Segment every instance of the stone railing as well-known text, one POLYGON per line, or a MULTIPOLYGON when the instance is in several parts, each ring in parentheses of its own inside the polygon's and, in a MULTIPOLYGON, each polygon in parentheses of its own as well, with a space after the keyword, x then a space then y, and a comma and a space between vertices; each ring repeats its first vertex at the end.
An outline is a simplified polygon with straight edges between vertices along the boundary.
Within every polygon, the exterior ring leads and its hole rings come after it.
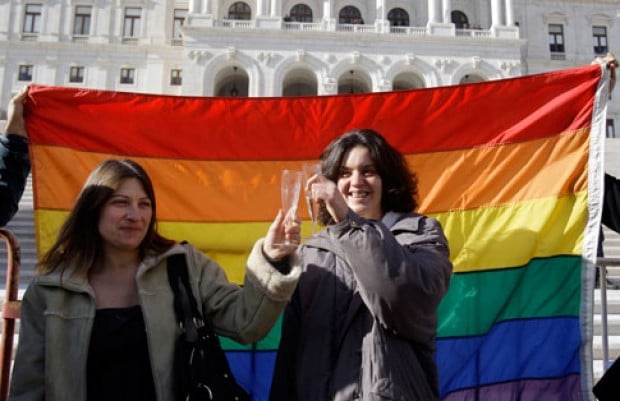
POLYGON ((429 33, 426 27, 420 27, 400 26, 390 26, 390 33, 398 35, 417 36, 425 36, 429 33))
POLYGON ((455 36, 461 38, 484 39, 519 39, 519 31, 517 27, 500 27, 503 29, 458 29, 446 30, 435 30, 429 27, 395 26, 389 26, 389 22, 373 24, 340 24, 333 20, 317 22, 302 22, 284 21, 276 17, 260 18, 253 20, 244 20, 214 19, 210 16, 200 15, 192 15, 186 28, 191 31, 207 28, 247 30, 274 29, 296 32, 336 32, 350 34, 360 33, 365 34, 382 34, 419 37, 428 36, 455 36))
POLYGON ((289 22, 283 22, 282 29, 289 31, 320 31, 324 30, 322 23, 311 23, 289 22))
POLYGON ((461 37, 485 38, 489 38, 492 37, 491 33, 492 32, 488 30, 476 29, 456 29, 456 36, 461 37))

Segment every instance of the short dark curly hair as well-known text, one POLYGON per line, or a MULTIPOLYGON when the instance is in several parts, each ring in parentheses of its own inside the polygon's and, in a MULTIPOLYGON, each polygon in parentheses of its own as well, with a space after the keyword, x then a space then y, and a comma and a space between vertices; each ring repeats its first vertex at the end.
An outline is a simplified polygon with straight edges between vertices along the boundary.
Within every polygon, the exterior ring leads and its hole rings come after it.
MULTIPOLYGON (((345 133, 330 143, 325 149, 320 157, 322 174, 327 178, 334 182, 338 181, 340 170, 346 156, 351 149, 360 145, 367 148, 376 169, 382 181, 381 207, 383 215, 389 211, 406 213, 414 211, 418 205, 418 182, 416 174, 411 171, 403 155, 388 143, 382 135, 371 129, 354 129, 345 133)), ((318 214, 318 221, 324 225, 334 224, 333 219, 322 202, 318 214)))

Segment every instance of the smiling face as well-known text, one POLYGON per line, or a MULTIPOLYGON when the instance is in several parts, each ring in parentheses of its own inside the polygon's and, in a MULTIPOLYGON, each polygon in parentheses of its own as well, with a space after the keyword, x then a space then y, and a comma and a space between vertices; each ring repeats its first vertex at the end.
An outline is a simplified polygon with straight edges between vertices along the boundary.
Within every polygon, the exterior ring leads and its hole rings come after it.
POLYGON ((135 178, 126 178, 120 182, 119 187, 106 202, 101 210, 98 225, 99 232, 104 242, 107 251, 137 251, 146 235, 153 215, 152 203, 139 180, 135 178))
POLYGON ((373 220, 380 220, 383 214, 381 207, 382 187, 382 180, 377 171, 369 151, 365 146, 357 145, 348 151, 343 160, 338 177, 337 184, 338 189, 344 198, 350 209, 362 217, 373 220))

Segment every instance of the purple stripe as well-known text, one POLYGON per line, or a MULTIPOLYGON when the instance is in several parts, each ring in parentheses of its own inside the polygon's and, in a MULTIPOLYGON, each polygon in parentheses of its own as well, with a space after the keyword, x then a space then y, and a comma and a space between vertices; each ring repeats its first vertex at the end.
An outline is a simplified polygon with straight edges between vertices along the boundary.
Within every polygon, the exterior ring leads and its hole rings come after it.
POLYGON ((579 375, 574 374, 562 378, 554 379, 528 380, 523 380, 491 385, 476 388, 457 391, 445 396, 441 401, 554 401, 582 401, 580 381, 579 375))

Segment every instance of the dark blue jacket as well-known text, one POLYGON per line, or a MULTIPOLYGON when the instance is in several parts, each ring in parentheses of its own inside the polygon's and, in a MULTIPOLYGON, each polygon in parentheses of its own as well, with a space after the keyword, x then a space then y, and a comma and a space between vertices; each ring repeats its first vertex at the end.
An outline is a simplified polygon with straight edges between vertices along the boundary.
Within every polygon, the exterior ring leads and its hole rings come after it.
POLYGON ((10 134, 0 137, 0 227, 7 224, 17 211, 19 202, 23 194, 27 178, 30 172, 30 162, 28 150, 28 143, 26 138, 18 135, 10 134))

